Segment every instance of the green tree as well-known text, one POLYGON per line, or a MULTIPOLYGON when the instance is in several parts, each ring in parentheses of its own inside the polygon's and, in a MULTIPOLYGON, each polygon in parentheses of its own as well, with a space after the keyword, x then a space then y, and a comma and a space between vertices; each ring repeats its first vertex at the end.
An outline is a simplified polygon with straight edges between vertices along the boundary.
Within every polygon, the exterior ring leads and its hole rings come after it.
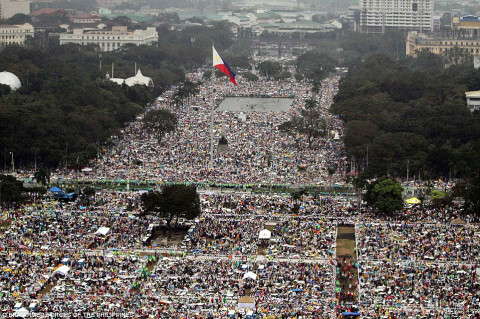
POLYGON ((171 221, 175 218, 178 222, 178 218, 184 218, 190 220, 198 217, 201 213, 201 207, 199 197, 195 187, 182 185, 172 185, 170 186, 164 186, 161 192, 157 191, 152 191, 141 196, 141 203, 144 214, 152 214, 165 219, 167 223, 168 227, 170 227, 171 221))
POLYGON ((3 96, 5 96, 11 92, 11 90, 10 86, 4 84, 0 84, 0 99, 3 96))
POLYGON ((165 109, 158 109, 160 110, 155 110, 148 112, 145 116, 143 121, 144 127, 149 133, 153 134, 157 137, 159 144, 166 133, 172 132, 176 129, 177 121, 176 115, 169 111, 165 109))
POLYGON ((327 76, 330 72, 334 70, 336 61, 327 54, 314 51, 309 51, 297 57, 297 59, 295 63, 296 71, 311 81, 315 80, 315 81, 319 82, 327 76))
POLYGON ((47 168, 43 167, 42 167, 34 173, 34 177, 37 182, 44 186, 45 186, 50 183, 50 172, 47 168))
POLYGON ((465 207, 467 210, 472 212, 479 216, 480 216, 480 174, 476 174, 472 177, 467 179, 462 182, 457 183, 453 190, 453 194, 457 197, 462 197, 465 201, 465 207))
POLYGON ((16 25, 28 23, 31 23, 31 19, 29 15, 27 15, 19 13, 20 14, 15 14, 15 15, 8 19, 7 18, 7 23, 10 24, 16 25))
POLYGON ((453 203, 453 199, 451 194, 449 193, 442 192, 438 190, 432 190, 431 194, 431 202, 432 206, 440 208, 443 207, 447 207, 452 205, 453 203))
POLYGON ((279 126, 279 130, 284 132, 290 135, 295 136, 298 134, 304 135, 307 139, 308 144, 310 149, 312 148, 314 139, 320 137, 325 136, 326 132, 326 124, 325 119, 321 118, 321 114, 318 108, 318 102, 314 99, 306 99, 305 102, 305 106, 300 110, 300 114, 298 116, 294 116, 288 121, 283 123, 279 126))
POLYGON ((258 69, 261 75, 265 76, 268 78, 273 77, 278 74, 282 71, 282 65, 278 62, 270 61, 269 59, 258 64, 258 69))
POLYGON ((367 185, 367 191, 365 195, 364 200, 372 207, 380 212, 389 214, 402 209, 403 207, 402 187, 399 182, 391 178, 382 178, 367 185))
POLYGON ((8 207, 12 207, 20 205, 26 202, 27 198, 25 189, 22 182, 18 180, 14 177, 9 175, 0 175, 0 202, 3 208, 8 207))
POLYGON ((259 80, 258 76, 250 72, 246 72, 241 75, 249 82, 254 82, 259 80))

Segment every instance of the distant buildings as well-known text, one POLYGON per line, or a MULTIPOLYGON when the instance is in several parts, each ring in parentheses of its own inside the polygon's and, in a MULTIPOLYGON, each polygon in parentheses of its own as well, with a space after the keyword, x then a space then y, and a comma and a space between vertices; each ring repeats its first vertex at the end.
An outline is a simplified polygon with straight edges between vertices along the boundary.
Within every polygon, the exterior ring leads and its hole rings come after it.
POLYGON ((28 37, 34 37, 34 27, 30 24, 27 23, 22 25, 0 25, 0 48, 5 46, 14 44, 19 45, 24 45, 28 37))
POLYGON ((471 112, 480 111, 480 91, 472 91, 468 92, 465 92, 467 102, 467 106, 468 106, 471 112))
POLYGON ((429 32, 433 30, 433 0, 360 0, 358 23, 358 31, 365 33, 384 33, 391 30, 414 30, 422 32, 429 32))
POLYGON ((415 56, 417 51, 427 50, 428 51, 435 54, 446 54, 450 50, 454 49, 466 54, 475 56, 480 54, 480 39, 454 38, 429 36, 425 34, 421 34, 415 31, 408 32, 406 43, 406 55, 415 56))
POLYGON ((158 34, 155 27, 149 27, 145 30, 140 30, 128 31, 126 26, 113 26, 111 30, 74 29, 73 32, 65 33, 60 34, 60 45, 68 43, 75 43, 83 45, 90 44, 95 44, 99 46, 102 51, 113 51, 127 44, 142 45, 148 45, 158 41, 158 34))
POLYGON ((452 16, 452 30, 458 34, 464 36, 469 36, 476 37, 480 36, 480 17, 469 15, 464 16, 452 16))
POLYGON ((30 13, 30 1, 16 0, 0 0, 0 20, 3 19, 8 19, 15 15, 16 14, 22 14, 29 15, 30 13))
POLYGON ((258 10, 254 13, 225 15, 221 19, 229 21, 232 25, 232 30, 236 35, 240 34, 240 30, 250 30, 252 34, 258 36, 265 31, 270 33, 279 34, 297 33, 301 34, 323 32, 332 32, 343 27, 342 23, 334 20, 327 23, 318 23, 311 20, 307 20, 303 14, 298 12, 291 12, 258 10))
POLYGON ((298 9, 304 7, 306 7, 305 2, 298 0, 236 0, 232 2, 232 5, 238 8, 247 9, 260 9, 258 8, 270 10, 275 9, 287 10, 298 9))

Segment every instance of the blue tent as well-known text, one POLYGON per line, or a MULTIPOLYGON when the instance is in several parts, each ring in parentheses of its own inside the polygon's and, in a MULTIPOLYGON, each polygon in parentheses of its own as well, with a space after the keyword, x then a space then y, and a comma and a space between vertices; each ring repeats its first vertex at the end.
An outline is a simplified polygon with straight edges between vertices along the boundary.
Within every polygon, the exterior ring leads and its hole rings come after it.
POLYGON ((52 188, 48 190, 51 192, 58 193, 62 193, 62 190, 60 188, 56 187, 52 187, 52 188))
POLYGON ((362 313, 354 312, 346 312, 342 313, 342 315, 347 316, 360 316, 361 314, 362 313))

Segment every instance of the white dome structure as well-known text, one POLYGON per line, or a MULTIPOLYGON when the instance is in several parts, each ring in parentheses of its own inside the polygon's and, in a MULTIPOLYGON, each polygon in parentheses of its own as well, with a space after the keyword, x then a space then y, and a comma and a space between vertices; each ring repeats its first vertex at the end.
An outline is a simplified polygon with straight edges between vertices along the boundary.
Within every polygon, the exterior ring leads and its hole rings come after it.
POLYGON ((152 87, 154 86, 153 82, 151 78, 147 77, 142 74, 140 69, 138 69, 137 74, 133 77, 127 78, 125 81, 126 85, 131 86, 133 86, 137 84, 142 85, 144 85, 148 87, 152 87))
POLYGON ((116 83, 120 85, 124 85, 122 84, 126 81, 124 79, 118 78, 110 78, 109 80, 116 83))
POLYGON ((18 77, 14 74, 9 72, 3 71, 5 72, 0 72, 0 84, 2 84, 10 86, 11 90, 14 91, 18 89, 22 86, 20 81, 18 77))

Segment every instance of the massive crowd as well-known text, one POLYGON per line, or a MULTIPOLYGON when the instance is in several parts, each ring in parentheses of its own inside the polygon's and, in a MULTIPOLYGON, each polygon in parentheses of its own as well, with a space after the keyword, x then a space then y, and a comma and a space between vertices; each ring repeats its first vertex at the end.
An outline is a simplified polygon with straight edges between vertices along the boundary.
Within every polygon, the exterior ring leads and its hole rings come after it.
MULTIPOLYGON (((360 312, 367 318, 437 318, 471 316, 479 311, 479 265, 480 229, 477 217, 461 214, 459 210, 410 207, 395 215, 379 216, 345 197, 310 195, 269 195, 241 193, 229 194, 207 193, 201 195, 202 216, 188 223, 189 230, 174 247, 160 248, 152 239, 154 228, 164 225, 165 221, 153 216, 140 216, 139 192, 102 191, 68 205, 48 198, 38 198, 33 204, 5 213, 0 238, 0 307, 3 312, 14 312, 23 306, 42 312, 117 312, 143 318, 212 318, 243 317, 250 312, 260 318, 342 318, 342 312, 360 312), (357 258, 336 257, 337 225, 355 224, 357 258), (265 229, 268 236, 260 238, 265 229)), ((237 184, 333 185, 342 183, 346 176, 346 164, 342 144, 333 133, 316 140, 311 150, 304 138, 294 138, 280 132, 277 127, 298 111, 309 89, 305 82, 262 80, 234 88, 224 83, 224 79, 214 78, 203 82, 198 96, 191 97, 184 107, 172 107, 170 92, 166 92, 151 109, 166 108, 178 114, 178 130, 165 136, 161 143, 144 131, 140 119, 127 127, 114 145, 93 163, 91 172, 83 172, 79 179, 136 180, 166 182, 215 182, 237 184), (217 104, 226 96, 246 97, 251 96, 294 97, 289 112, 249 112, 244 122, 238 112, 215 113, 215 142, 220 139, 222 122, 231 151, 226 153, 215 151, 213 171, 209 169, 209 125, 211 102, 217 104)), ((327 112, 337 89, 339 75, 335 74, 322 82, 322 89, 318 97, 321 113, 328 121, 328 131, 342 134, 342 122, 327 112)), ((199 72, 191 75, 191 80, 196 82, 203 75, 199 72)), ((407 182, 412 187, 422 187, 421 182, 407 182)), ((71 174, 62 174, 55 177, 72 178, 71 174)), ((448 187, 443 181, 438 187, 448 187)))
MULTIPOLYGON (((111 180, 131 180, 169 182, 210 182, 236 184, 331 185, 345 182, 346 164, 342 142, 338 139, 333 139, 331 134, 316 140, 313 147, 309 148, 305 138, 293 137, 279 131, 278 126, 289 119, 292 114, 297 114, 308 91, 307 83, 288 80, 280 82, 265 79, 257 82, 249 82, 243 81, 241 86, 233 88, 221 78, 213 78, 203 81, 199 95, 189 98, 189 105, 177 107, 172 105, 171 91, 166 92, 151 109, 161 108, 168 109, 177 114, 178 122, 176 131, 165 136, 159 144, 156 136, 146 134, 141 120, 134 122, 123 131, 123 136, 97 160, 91 172, 83 172, 78 178, 84 179, 99 178, 111 180), (225 96, 247 96, 251 95, 264 95, 272 97, 280 97, 293 96, 291 108, 288 112, 265 111, 259 112, 247 112, 245 122, 239 116, 240 112, 215 112, 214 155, 213 169, 210 169, 210 113, 213 102, 216 108, 225 96), (218 152, 217 147, 223 128, 230 152, 218 152), (329 168, 334 169, 333 173, 328 173, 329 168), (210 88, 217 88, 215 92, 210 88)), ((319 107, 328 124, 328 132, 342 133, 342 122, 327 112, 337 90, 340 75, 336 74, 322 81, 322 89, 318 97, 319 107)), ((192 82, 202 79, 202 72, 191 74, 192 82)))

